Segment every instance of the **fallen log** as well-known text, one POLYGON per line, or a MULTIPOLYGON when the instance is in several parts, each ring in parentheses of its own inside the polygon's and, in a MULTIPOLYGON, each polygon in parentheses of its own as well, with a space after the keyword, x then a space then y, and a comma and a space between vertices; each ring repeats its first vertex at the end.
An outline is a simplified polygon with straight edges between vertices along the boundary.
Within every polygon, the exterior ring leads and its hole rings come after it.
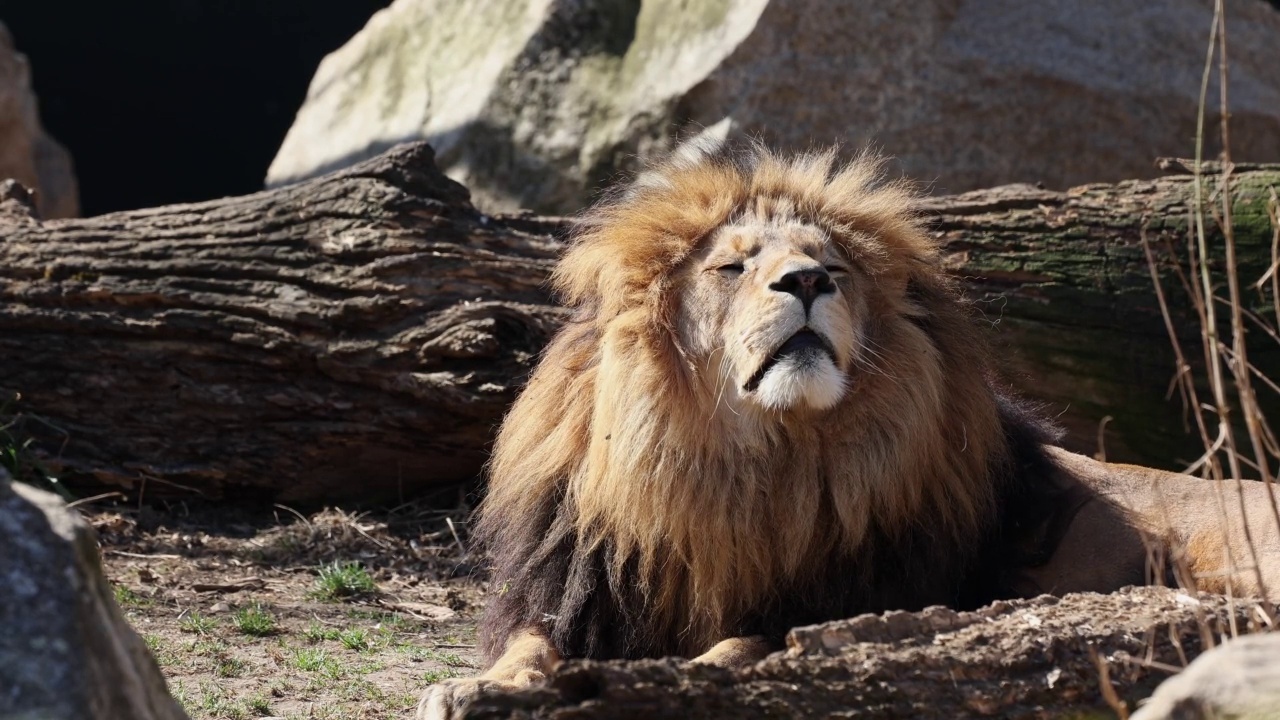
POLYGON ((467 191, 435 170, 430 147, 412 145, 323 180, 237 198, 114 214, 72 222, 10 221, 0 229, 0 386, 21 396, 25 432, 36 439, 47 466, 67 478, 161 494, 193 492, 215 499, 302 501, 404 497, 437 484, 474 478, 484 460, 488 439, 536 354, 561 322, 562 311, 550 302, 544 283, 559 246, 554 240, 491 221, 470 207, 467 191))
MULTIPOLYGON (((0 399, 21 396, 3 409, 48 469, 80 489, 108 486, 145 494, 301 502, 402 498, 478 476, 494 429, 545 342, 565 318, 545 286, 566 224, 554 218, 484 216, 469 204, 467 190, 439 173, 427 144, 408 144, 338 174, 253 195, 70 220, 40 221, 23 189, 9 183, 0 196, 0 399)), ((1139 239, 1144 232, 1162 256, 1184 243, 1192 178, 1180 176, 1052 192, 1029 186, 1012 186, 925 201, 952 270, 963 279, 1010 355, 1013 382, 1061 417, 1072 449, 1094 451, 1101 417, 1113 416, 1106 435, 1110 456, 1167 466, 1192 457, 1176 404, 1164 399, 1174 365, 1139 239)), ((1257 277, 1270 263, 1271 233, 1265 202, 1280 173, 1265 170, 1235 175, 1236 235, 1246 276, 1257 277)), ((1273 352, 1253 356, 1263 372, 1280 369, 1273 352)))
POLYGON ((1205 594, 1191 596, 1164 587, 1128 588, 1107 596, 1089 593, 1002 602, 968 613, 938 608, 864 616, 791 631, 787 649, 738 672, 671 659, 635 661, 569 661, 542 686, 514 693, 481 695, 466 717, 473 719, 572 720, 621 720, 678 717, 696 720, 719 718, 857 718, 931 720, 996 717, 1021 720, 1107 716, 1102 683, 1110 684, 1115 698, 1131 710, 1163 680, 1220 638, 1257 629, 1256 604, 1205 594))

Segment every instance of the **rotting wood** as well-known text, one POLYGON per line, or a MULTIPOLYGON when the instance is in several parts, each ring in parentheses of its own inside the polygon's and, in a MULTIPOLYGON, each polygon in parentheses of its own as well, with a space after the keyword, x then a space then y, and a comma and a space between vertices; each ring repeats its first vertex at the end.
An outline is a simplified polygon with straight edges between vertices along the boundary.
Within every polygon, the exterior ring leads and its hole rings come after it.
MULTIPOLYGON (((486 217, 469 205, 467 191, 438 172, 427 145, 413 143, 334 175, 253 195, 73 220, 38 221, 21 188, 8 183, 0 193, 0 393, 22 399, 7 406, 50 468, 84 490, 110 485, 153 497, 189 494, 246 501, 322 502, 406 498, 478 475, 493 431, 547 339, 565 319, 545 285, 568 221, 561 218, 486 217)), ((1093 452, 1100 418, 1111 415, 1106 434, 1109 456, 1168 466, 1193 458, 1176 402, 1163 399, 1174 367, 1140 245, 1143 228, 1157 248, 1184 243, 1192 178, 1178 176, 1055 192, 1018 184, 922 202, 945 249, 947 267, 963 279, 1009 358, 1011 380, 1066 425, 1070 448, 1093 452)), ((1237 234, 1247 278, 1260 275, 1269 264, 1271 230, 1264 205, 1270 187, 1280 186, 1280 172, 1235 173, 1237 234)), ((1253 358, 1264 371, 1279 369, 1276 354, 1259 352, 1253 358)))

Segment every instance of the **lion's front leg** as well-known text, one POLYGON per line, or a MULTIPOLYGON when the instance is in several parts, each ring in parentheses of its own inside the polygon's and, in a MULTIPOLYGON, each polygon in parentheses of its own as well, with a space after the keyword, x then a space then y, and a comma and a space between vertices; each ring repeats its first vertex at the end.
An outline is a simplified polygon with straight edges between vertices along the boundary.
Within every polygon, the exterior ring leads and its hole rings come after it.
POLYGON ((692 659, 692 663, 708 664, 731 669, 745 667, 761 660, 773 651, 773 646, 762 636, 747 636, 730 638, 719 642, 706 652, 692 659))
POLYGON ((517 689, 541 682, 562 660, 542 627, 531 626, 512 634, 506 644, 504 652, 490 668, 478 677, 451 679, 433 685, 424 692, 416 711, 416 720, 454 720, 462 717, 467 708, 482 690, 495 689, 517 689))

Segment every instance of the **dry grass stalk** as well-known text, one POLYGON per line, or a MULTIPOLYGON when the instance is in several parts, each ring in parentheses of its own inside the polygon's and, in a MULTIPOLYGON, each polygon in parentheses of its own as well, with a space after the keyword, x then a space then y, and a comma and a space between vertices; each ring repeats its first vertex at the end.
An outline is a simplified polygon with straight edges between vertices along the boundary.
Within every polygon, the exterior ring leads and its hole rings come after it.
MULTIPOLYGON (((1267 483, 1272 520, 1280 529, 1280 506, 1275 497, 1276 468, 1280 465, 1280 445, 1259 403, 1255 388, 1280 394, 1280 384, 1265 376, 1249 361, 1248 329, 1259 330, 1280 346, 1280 200, 1273 188, 1267 208, 1273 230, 1270 268, 1256 280, 1241 278, 1233 220, 1233 163, 1230 151, 1229 71, 1224 1, 1215 0, 1200 90, 1194 162, 1190 163, 1194 193, 1188 216, 1187 244, 1181 261, 1172 243, 1167 243, 1159 260, 1143 228, 1141 241, 1176 364, 1169 394, 1177 389, 1187 418, 1200 437, 1205 453, 1183 472, 1215 481, 1216 510, 1223 539, 1225 575, 1252 569, 1264 594, 1260 601, 1253 599, 1256 620, 1240 628, 1234 608, 1229 610, 1227 636, 1272 629, 1276 615, 1268 594, 1279 589, 1265 587, 1250 524, 1263 519, 1249 517, 1242 492, 1236 492, 1250 558, 1234 558, 1227 538, 1229 509, 1226 491, 1232 481, 1238 491, 1247 475, 1267 483), (1187 294, 1199 332, 1203 364, 1198 372, 1186 356, 1161 278, 1161 270, 1170 270, 1187 294), (1221 158, 1212 164, 1204 159, 1205 120, 1209 86, 1214 74, 1215 56, 1219 91, 1221 158), (1254 298, 1269 305, 1275 314, 1269 319, 1247 306, 1254 298)), ((1175 545, 1169 553, 1160 549, 1168 543, 1150 542, 1148 553, 1157 582, 1168 562, 1179 585, 1195 591, 1199 581, 1210 579, 1191 572, 1184 549, 1175 545)), ((1109 681, 1107 663, 1095 655, 1103 698, 1122 719, 1128 715, 1109 681)), ((1196 619, 1204 650, 1215 646, 1215 630, 1201 613, 1196 619)), ((1228 602, 1234 604, 1231 581, 1226 583, 1228 602)), ((1178 643, 1179 658, 1184 667, 1189 660, 1178 643)))
POLYGON ((1100 688, 1105 701, 1120 720, 1128 720, 1129 715, 1126 703, 1120 698, 1110 680, 1109 665, 1107 660, 1099 655, 1096 649, 1092 645, 1088 648, 1091 659, 1098 670, 1100 682, 1100 688))

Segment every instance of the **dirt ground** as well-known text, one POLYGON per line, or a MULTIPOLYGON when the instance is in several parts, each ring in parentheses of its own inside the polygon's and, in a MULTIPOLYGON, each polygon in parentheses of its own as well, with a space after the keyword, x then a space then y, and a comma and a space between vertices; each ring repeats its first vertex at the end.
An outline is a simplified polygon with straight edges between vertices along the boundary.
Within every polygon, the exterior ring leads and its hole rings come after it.
POLYGON ((334 720, 410 717, 420 691, 437 680, 472 673, 478 664, 474 627, 484 588, 478 561, 467 552, 466 505, 448 512, 409 506, 371 514, 330 509, 306 515, 281 506, 254 512, 223 509, 194 511, 179 503, 164 510, 81 506, 82 511, 99 534, 105 571, 131 624, 152 648, 174 694, 194 719, 319 718, 334 720))

